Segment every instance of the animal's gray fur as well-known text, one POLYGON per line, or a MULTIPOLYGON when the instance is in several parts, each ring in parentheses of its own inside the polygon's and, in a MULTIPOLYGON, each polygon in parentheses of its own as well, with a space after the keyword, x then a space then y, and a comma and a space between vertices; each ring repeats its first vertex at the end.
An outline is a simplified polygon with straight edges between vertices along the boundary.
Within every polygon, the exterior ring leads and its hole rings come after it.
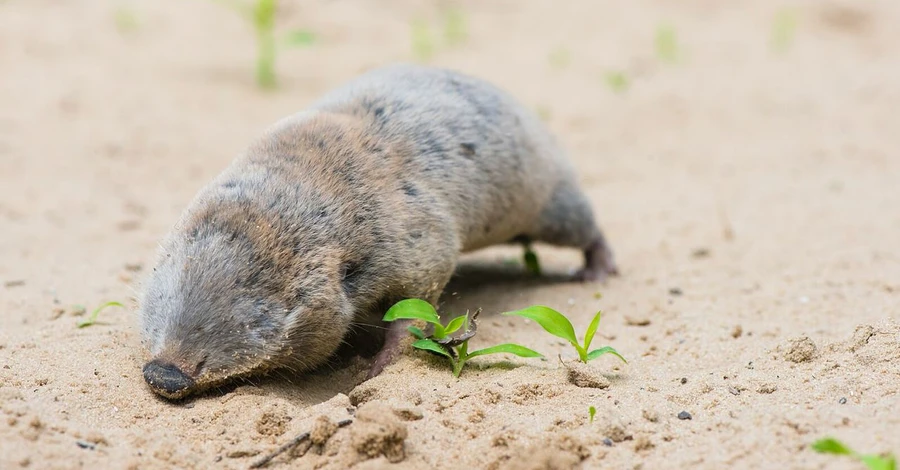
POLYGON ((173 365, 196 382, 186 391, 154 390, 174 398, 234 376, 281 367, 299 371, 321 364, 336 350, 353 323, 375 323, 387 305, 411 296, 435 302, 454 271, 459 253, 510 241, 516 236, 593 251, 596 266, 586 266, 587 278, 615 272, 613 260, 563 151, 537 117, 504 92, 483 81, 448 70, 410 65, 394 65, 370 71, 320 99, 305 111, 279 121, 197 196, 162 246, 157 265, 146 284, 140 310, 144 340, 156 362, 173 365))

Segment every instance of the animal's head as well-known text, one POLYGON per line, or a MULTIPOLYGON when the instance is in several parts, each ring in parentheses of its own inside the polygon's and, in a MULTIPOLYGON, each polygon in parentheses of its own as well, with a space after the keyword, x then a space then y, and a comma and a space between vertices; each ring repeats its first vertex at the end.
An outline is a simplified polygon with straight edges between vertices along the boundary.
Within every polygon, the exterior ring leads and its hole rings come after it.
POLYGON ((322 364, 339 346, 352 321, 353 313, 349 300, 341 288, 342 262, 335 250, 325 245, 317 245, 303 233, 303 229, 276 218, 263 216, 260 207, 245 200, 211 204, 189 213, 163 244, 156 266, 146 282, 140 308, 143 342, 153 358, 143 367, 143 375, 153 391, 167 398, 179 398, 237 377, 251 375, 277 368, 300 371, 322 364))

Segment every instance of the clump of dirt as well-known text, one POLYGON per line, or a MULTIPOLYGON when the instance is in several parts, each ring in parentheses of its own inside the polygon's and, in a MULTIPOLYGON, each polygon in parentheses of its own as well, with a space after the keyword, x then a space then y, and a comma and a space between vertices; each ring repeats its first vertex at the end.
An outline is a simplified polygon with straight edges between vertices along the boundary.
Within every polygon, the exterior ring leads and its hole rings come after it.
POLYGON ((310 433, 310 440, 313 445, 322 446, 335 434, 338 428, 338 425, 330 420, 327 416, 323 415, 317 418, 310 433))
POLYGON ((396 463, 406 458, 405 443, 408 433, 406 425, 401 421, 390 407, 377 402, 369 402, 357 410, 355 422, 351 428, 351 443, 358 453, 368 459, 384 456, 389 462, 396 463))
POLYGON ((264 413, 256 422, 256 429, 258 433, 262 435, 275 437, 283 435, 286 432, 288 423, 292 418, 284 413, 269 411, 264 413))
POLYGON ((602 374, 597 369, 592 367, 588 364, 577 361, 572 361, 564 364, 567 370, 567 377, 569 382, 579 387, 586 388, 593 388, 604 389, 610 387, 610 380, 602 374))
POLYGON ((508 462, 502 468, 509 470, 552 470, 577 468, 581 462, 590 457, 591 453, 583 442, 571 434, 562 434, 552 439, 548 442, 544 440, 535 443, 519 452, 514 453, 508 462))
POLYGON ((815 343, 807 336, 801 336, 801 337, 790 339, 785 347, 784 359, 791 362, 798 363, 809 362, 815 357, 817 350, 815 343))

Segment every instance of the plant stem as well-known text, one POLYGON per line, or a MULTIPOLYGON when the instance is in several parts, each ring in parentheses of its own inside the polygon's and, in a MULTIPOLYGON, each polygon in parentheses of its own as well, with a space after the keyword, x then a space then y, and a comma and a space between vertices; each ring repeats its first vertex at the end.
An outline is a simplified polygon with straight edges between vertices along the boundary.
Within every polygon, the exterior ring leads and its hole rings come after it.
POLYGON ((258 33, 258 46, 259 46, 256 71, 257 82, 264 88, 275 88, 276 82, 274 68, 276 55, 275 50, 275 43, 274 36, 271 30, 260 30, 258 33))
POLYGON ((587 357, 588 353, 587 350, 576 343, 570 343, 573 344, 577 351, 579 355, 579 358, 581 362, 585 363, 589 362, 587 357))
POLYGON ((458 359, 453 363, 454 373, 455 377, 459 377, 463 368, 468 357, 467 349, 468 341, 464 341, 457 349, 458 359))

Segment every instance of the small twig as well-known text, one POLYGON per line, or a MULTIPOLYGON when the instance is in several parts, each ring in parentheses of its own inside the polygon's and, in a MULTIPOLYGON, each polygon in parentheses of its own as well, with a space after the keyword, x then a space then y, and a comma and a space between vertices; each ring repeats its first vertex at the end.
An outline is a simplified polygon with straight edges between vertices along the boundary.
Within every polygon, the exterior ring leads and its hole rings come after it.
MULTIPOLYGON (((252 469, 261 468, 265 466, 276 457, 292 449, 310 438, 310 432, 306 432, 297 436, 271 453, 253 463, 250 467, 252 469)), ((352 423, 352 419, 346 419, 336 423, 338 428, 344 427, 352 423)))

